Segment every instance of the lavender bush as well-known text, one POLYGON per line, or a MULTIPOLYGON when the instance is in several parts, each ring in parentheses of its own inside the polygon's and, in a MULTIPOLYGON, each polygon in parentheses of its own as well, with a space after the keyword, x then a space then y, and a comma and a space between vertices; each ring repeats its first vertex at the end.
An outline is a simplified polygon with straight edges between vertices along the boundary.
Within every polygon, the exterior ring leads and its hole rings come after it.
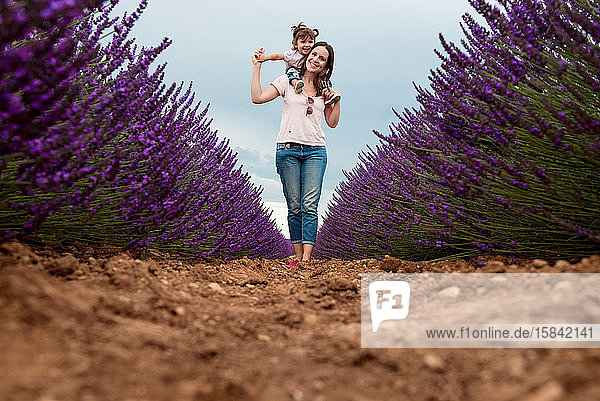
POLYGON ((477 24, 471 16, 464 15, 462 48, 439 37, 445 53, 437 52, 442 61, 441 67, 431 73, 429 89, 417 88, 420 108, 397 113, 398 121, 391 124, 389 136, 376 133, 382 140, 379 147, 362 154, 361 162, 338 188, 318 237, 317 255, 328 257, 357 257, 391 255, 412 259, 430 259, 486 253, 498 253, 526 257, 574 257, 596 252, 600 249, 600 118, 600 10, 597 4, 584 0, 501 0, 501 9, 478 0, 469 0, 473 7, 487 22, 489 29, 477 24))
POLYGON ((132 27, 146 6, 143 0, 136 11, 121 18, 111 18, 110 14, 119 0, 107 2, 88 0, 43 1, 39 0, 20 2, 3 0, 0 4, 0 130, 2 157, 0 161, 0 227, 6 239, 21 234, 31 234, 47 239, 68 239, 130 248, 150 246, 183 255, 237 257, 242 255, 276 257, 288 256, 290 248, 260 200, 260 192, 242 171, 227 142, 218 139, 207 118, 208 109, 195 100, 190 86, 163 83, 165 64, 151 70, 152 61, 171 43, 167 38, 157 47, 139 48, 129 36, 132 27))

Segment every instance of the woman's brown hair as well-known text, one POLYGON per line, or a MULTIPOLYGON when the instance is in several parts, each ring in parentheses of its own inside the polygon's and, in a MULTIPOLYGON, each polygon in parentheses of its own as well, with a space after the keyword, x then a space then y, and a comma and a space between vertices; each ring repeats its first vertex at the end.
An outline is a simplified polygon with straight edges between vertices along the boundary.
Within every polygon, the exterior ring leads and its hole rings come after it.
MULTIPOLYGON (((313 83, 317 91, 317 96, 321 96, 324 88, 322 83, 323 81, 327 83, 331 78, 333 72, 334 60, 334 52, 333 47, 326 42, 322 41, 314 44, 310 50, 308 54, 309 56, 316 47, 325 47, 329 54, 327 62, 321 74, 317 75, 314 79, 313 83)), ((307 56, 305 56, 301 66, 300 73, 303 76, 306 71, 306 64, 307 56)))

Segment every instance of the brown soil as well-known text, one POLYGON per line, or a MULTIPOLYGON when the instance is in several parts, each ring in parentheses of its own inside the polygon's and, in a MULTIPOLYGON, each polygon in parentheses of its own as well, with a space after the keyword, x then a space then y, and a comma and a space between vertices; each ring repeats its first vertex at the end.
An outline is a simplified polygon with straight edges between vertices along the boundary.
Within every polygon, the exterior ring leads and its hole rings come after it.
POLYGON ((125 253, 108 258, 80 259, 53 251, 34 251, 20 243, 4 243, 0 248, 0 400, 76 401, 111 400, 311 400, 524 400, 529 401, 600 400, 600 349, 360 349, 360 272, 404 271, 517 272, 539 271, 560 272, 600 272, 600 255, 575 263, 483 258, 484 267, 462 260, 433 263, 418 263, 396 260, 318 261, 303 269, 287 270, 280 261, 243 259, 225 263, 217 261, 191 264, 170 260, 138 260, 125 253))

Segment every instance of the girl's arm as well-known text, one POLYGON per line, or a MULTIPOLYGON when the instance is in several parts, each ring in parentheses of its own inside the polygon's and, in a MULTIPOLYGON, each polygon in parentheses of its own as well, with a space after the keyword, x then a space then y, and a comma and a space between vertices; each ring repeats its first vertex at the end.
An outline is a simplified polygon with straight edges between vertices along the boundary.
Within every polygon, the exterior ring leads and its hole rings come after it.
MULTIPOLYGON (((326 106, 324 111, 325 119, 327 124, 330 128, 334 128, 338 125, 340 117, 341 109, 340 105, 341 101, 337 101, 334 105, 330 105, 326 106)), ((334 89, 330 88, 329 97, 339 93, 334 89)))
POLYGON ((262 53, 260 49, 251 56, 253 67, 251 82, 251 99, 253 103, 258 104, 265 103, 270 101, 276 98, 279 94, 277 90, 273 85, 269 85, 268 87, 263 90, 261 89, 260 80, 261 61, 259 59, 262 53))
POLYGON ((267 55, 264 54, 264 48, 261 48, 257 51, 260 53, 258 58, 258 62, 283 60, 284 58, 284 54, 282 53, 275 53, 267 55))
POLYGON ((272 53, 274 54, 265 55, 261 55, 259 61, 263 62, 264 61, 273 61, 282 60, 285 58, 284 57, 283 53, 272 53))

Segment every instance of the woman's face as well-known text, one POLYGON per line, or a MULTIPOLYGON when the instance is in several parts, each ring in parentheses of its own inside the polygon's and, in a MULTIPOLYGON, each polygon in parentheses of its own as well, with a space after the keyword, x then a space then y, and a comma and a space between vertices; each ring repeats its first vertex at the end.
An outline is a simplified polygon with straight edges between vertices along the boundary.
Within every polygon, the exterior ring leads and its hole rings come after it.
POLYGON ((323 46, 318 46, 311 50, 307 57, 306 64, 306 70, 315 73, 319 73, 323 71, 327 63, 329 57, 329 53, 327 49, 323 46))

